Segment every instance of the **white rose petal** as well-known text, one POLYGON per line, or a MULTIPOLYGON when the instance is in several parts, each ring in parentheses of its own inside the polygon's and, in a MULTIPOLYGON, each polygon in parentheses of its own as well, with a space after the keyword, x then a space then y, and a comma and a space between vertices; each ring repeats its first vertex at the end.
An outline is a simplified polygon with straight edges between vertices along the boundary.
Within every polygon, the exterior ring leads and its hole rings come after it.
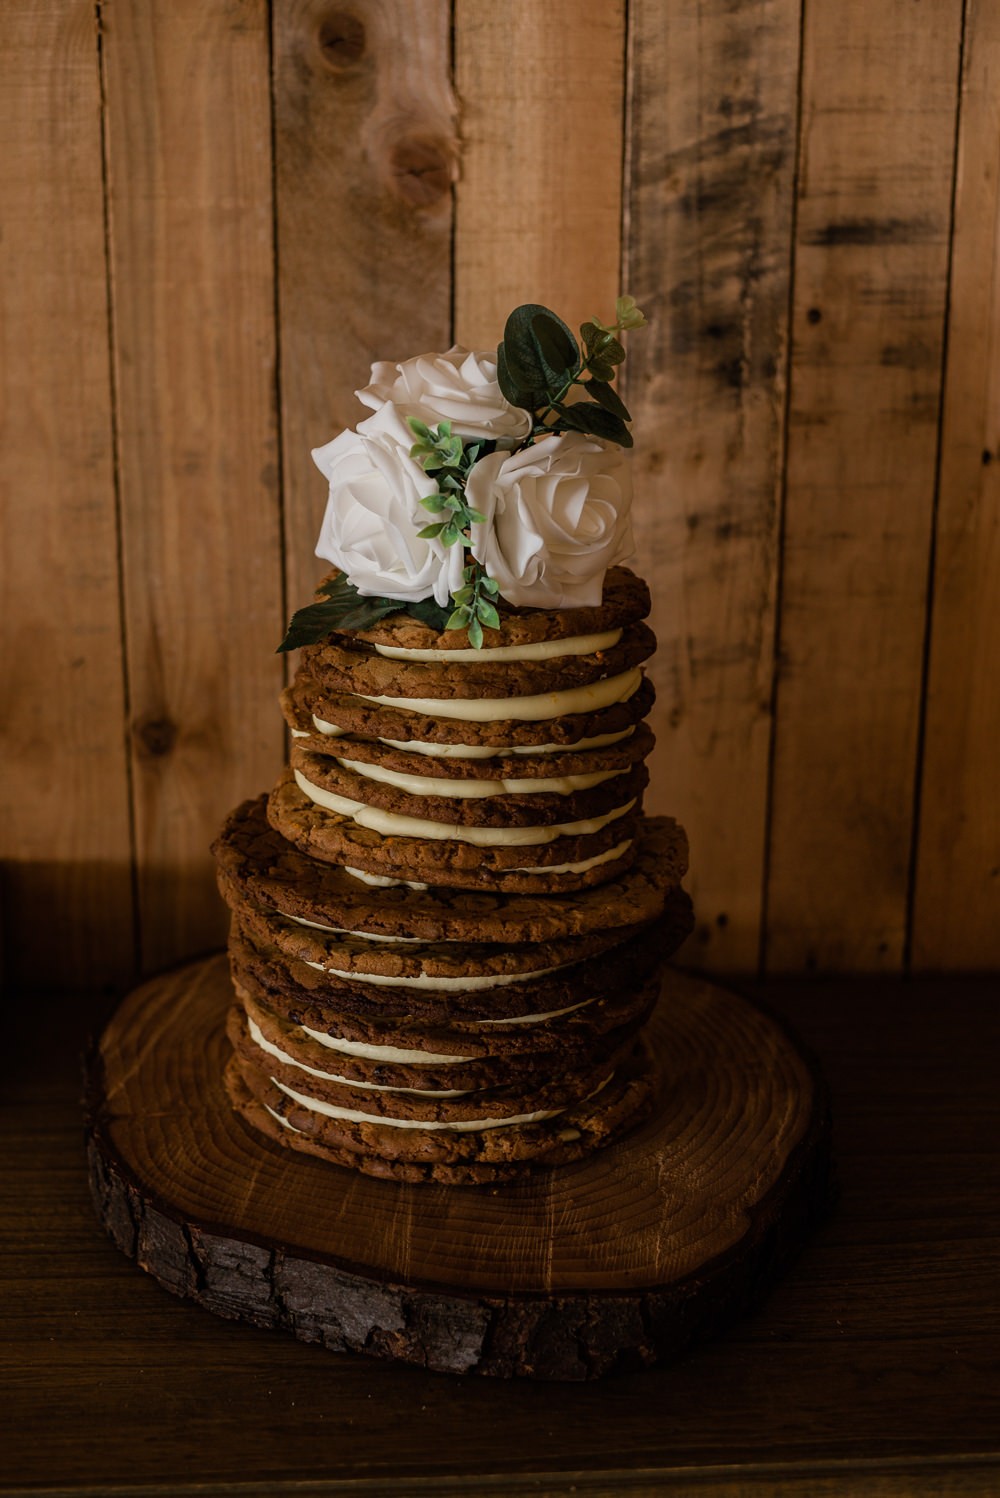
POLYGON ((437 483, 408 455, 413 438, 398 411, 389 403, 353 431, 345 431, 327 445, 313 450, 312 457, 329 482, 329 495, 315 554, 335 564, 363 594, 414 602, 432 596, 443 606, 462 584, 463 552, 460 543, 445 549, 437 539, 422 539, 417 533, 435 518, 419 502, 437 490, 437 483))
POLYGON ((496 358, 488 353, 471 352, 457 345, 442 354, 427 354, 400 363, 378 362, 372 366, 370 385, 355 393, 361 402, 377 412, 387 402, 395 406, 402 418, 415 417, 432 426, 448 420, 454 433, 465 438, 499 440, 524 438, 531 429, 531 415, 506 401, 496 380, 496 358))
POLYGON ((627 457, 619 447, 575 432, 550 436, 514 454, 498 451, 474 465, 467 484, 467 503, 487 518, 471 527, 471 552, 499 585, 502 596, 514 605, 552 609, 599 605, 607 569, 632 555, 631 508, 631 472, 627 457))

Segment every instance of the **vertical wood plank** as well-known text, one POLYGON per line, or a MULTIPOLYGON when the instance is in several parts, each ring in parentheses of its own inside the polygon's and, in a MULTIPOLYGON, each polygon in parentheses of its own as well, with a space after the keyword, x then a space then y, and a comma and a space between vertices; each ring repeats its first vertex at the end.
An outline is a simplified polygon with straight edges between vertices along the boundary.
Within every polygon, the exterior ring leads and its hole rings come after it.
POLYGON ((931 0, 916 12, 910 0, 821 0, 806 7, 803 43, 803 115, 795 270, 794 345, 791 392, 767 937, 769 969, 900 969, 905 933, 931 518, 934 493, 962 0, 931 0))
POLYGON ((282 437, 286 500, 286 558, 289 611, 309 601, 324 566, 313 557, 327 492, 309 451, 369 414, 354 398, 353 391, 367 383, 374 359, 398 360, 450 346, 452 187, 456 166, 455 104, 450 79, 448 0, 422 0, 418 8, 402 7, 393 0, 352 0, 348 7, 321 0, 276 0, 274 24, 277 219, 281 345, 282 437))
POLYGON ((53 984, 79 988, 127 980, 133 965, 133 918, 113 461, 100 124, 100 77, 93 4, 58 0, 18 0, 4 9, 4 43, 0 59, 0 196, 4 204, 0 264, 0 481, 3 516, 0 545, 0 580, 5 608, 4 646, 0 655, 3 899, 7 977, 22 988, 53 984))
POLYGON ((277 489, 268 33, 266 0, 151 0, 145 5, 107 5, 103 11, 113 294, 135 801, 144 963, 151 968, 219 942, 225 929, 206 847, 231 804, 271 783, 280 764, 282 739, 275 699, 281 680, 275 645, 281 633, 280 543, 277 489))
POLYGON ((1000 606, 1000 220, 1000 11, 983 0, 972 0, 967 10, 957 176, 930 659, 912 942, 912 964, 919 969, 1000 969, 1000 606))
POLYGON ((495 348, 509 312, 523 301, 547 304, 574 328, 591 315, 609 319, 619 290, 624 39, 624 0, 550 0, 546 5, 490 5, 478 0, 455 0, 455 76, 462 107, 463 167, 456 194, 455 265, 455 339, 470 348, 495 348))
POLYGON ((629 342, 628 399, 635 418, 638 564, 652 584, 659 651, 652 669, 658 693, 653 722, 657 737, 648 804, 677 816, 688 828, 692 851, 691 886, 699 924, 684 959, 730 970, 752 970, 757 964, 763 888, 779 496, 781 477, 799 40, 798 0, 757 0, 735 8, 725 0, 635 0, 631 8, 633 91, 627 284, 652 322, 629 342))

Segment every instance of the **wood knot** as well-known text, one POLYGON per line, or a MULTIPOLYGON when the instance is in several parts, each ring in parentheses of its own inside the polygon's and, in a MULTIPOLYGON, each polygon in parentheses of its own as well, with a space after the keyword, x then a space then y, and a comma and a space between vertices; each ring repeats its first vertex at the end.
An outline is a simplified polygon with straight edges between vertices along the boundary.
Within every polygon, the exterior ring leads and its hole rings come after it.
POLYGON ((347 11, 337 10, 332 12, 321 21, 318 34, 318 45, 323 59, 332 70, 340 72, 355 67, 363 57, 366 45, 366 33, 364 25, 358 17, 347 11))
POLYGON ((147 757, 156 758, 168 755, 175 746, 178 735, 178 727, 171 719, 163 717, 142 719, 135 724, 134 734, 141 753, 147 757))
POLYGON ((390 171, 395 186, 401 197, 415 207, 426 207, 438 201, 450 191, 453 178, 453 165, 452 154, 447 144, 440 141, 417 137, 408 137, 397 143, 392 149, 390 156, 390 171))

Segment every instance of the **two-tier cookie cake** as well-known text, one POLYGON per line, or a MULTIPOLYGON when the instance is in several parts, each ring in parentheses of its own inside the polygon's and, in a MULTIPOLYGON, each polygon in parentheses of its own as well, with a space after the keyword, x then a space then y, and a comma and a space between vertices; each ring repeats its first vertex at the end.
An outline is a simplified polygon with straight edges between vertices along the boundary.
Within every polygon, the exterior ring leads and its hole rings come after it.
POLYGON ((615 324, 586 323, 581 342, 547 309, 527 305, 511 315, 496 356, 459 350, 376 367, 360 399, 374 413, 313 455, 330 483, 318 554, 335 568, 290 626, 286 648, 301 646, 298 668, 281 701, 291 736, 290 763, 270 795, 237 808, 215 842, 220 887, 232 914, 229 1096, 252 1127, 283 1145, 382 1177, 464 1184, 500 1181, 578 1159, 640 1125, 654 1103, 655 1075, 643 1029, 659 995, 662 965, 691 929, 684 832, 670 819, 643 815, 653 689, 642 668, 654 650, 647 586, 623 565, 631 553, 628 413, 611 383, 624 354, 618 335, 643 321, 632 301, 620 299, 615 324))

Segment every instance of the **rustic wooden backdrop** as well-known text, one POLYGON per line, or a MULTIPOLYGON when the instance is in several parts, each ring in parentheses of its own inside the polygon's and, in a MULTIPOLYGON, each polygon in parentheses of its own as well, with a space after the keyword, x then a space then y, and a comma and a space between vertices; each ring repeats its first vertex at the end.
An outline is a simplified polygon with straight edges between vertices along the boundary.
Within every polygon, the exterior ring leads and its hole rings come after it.
POLYGON ((980 0, 564 0, 97 0, 9 0, 0 63, 2 498, 4 955, 13 981, 113 986, 222 940, 206 845, 229 806, 273 782, 283 756, 276 640, 318 575, 312 551, 325 496, 308 451, 362 414, 352 398, 372 362, 463 342, 490 347, 515 302, 540 299, 575 323, 630 290, 653 323, 632 341, 627 387, 636 420, 639 564, 654 586, 658 635, 655 804, 689 826, 699 924, 685 955, 718 971, 969 969, 1000 966, 1000 607, 1000 364, 1000 8, 980 0))

